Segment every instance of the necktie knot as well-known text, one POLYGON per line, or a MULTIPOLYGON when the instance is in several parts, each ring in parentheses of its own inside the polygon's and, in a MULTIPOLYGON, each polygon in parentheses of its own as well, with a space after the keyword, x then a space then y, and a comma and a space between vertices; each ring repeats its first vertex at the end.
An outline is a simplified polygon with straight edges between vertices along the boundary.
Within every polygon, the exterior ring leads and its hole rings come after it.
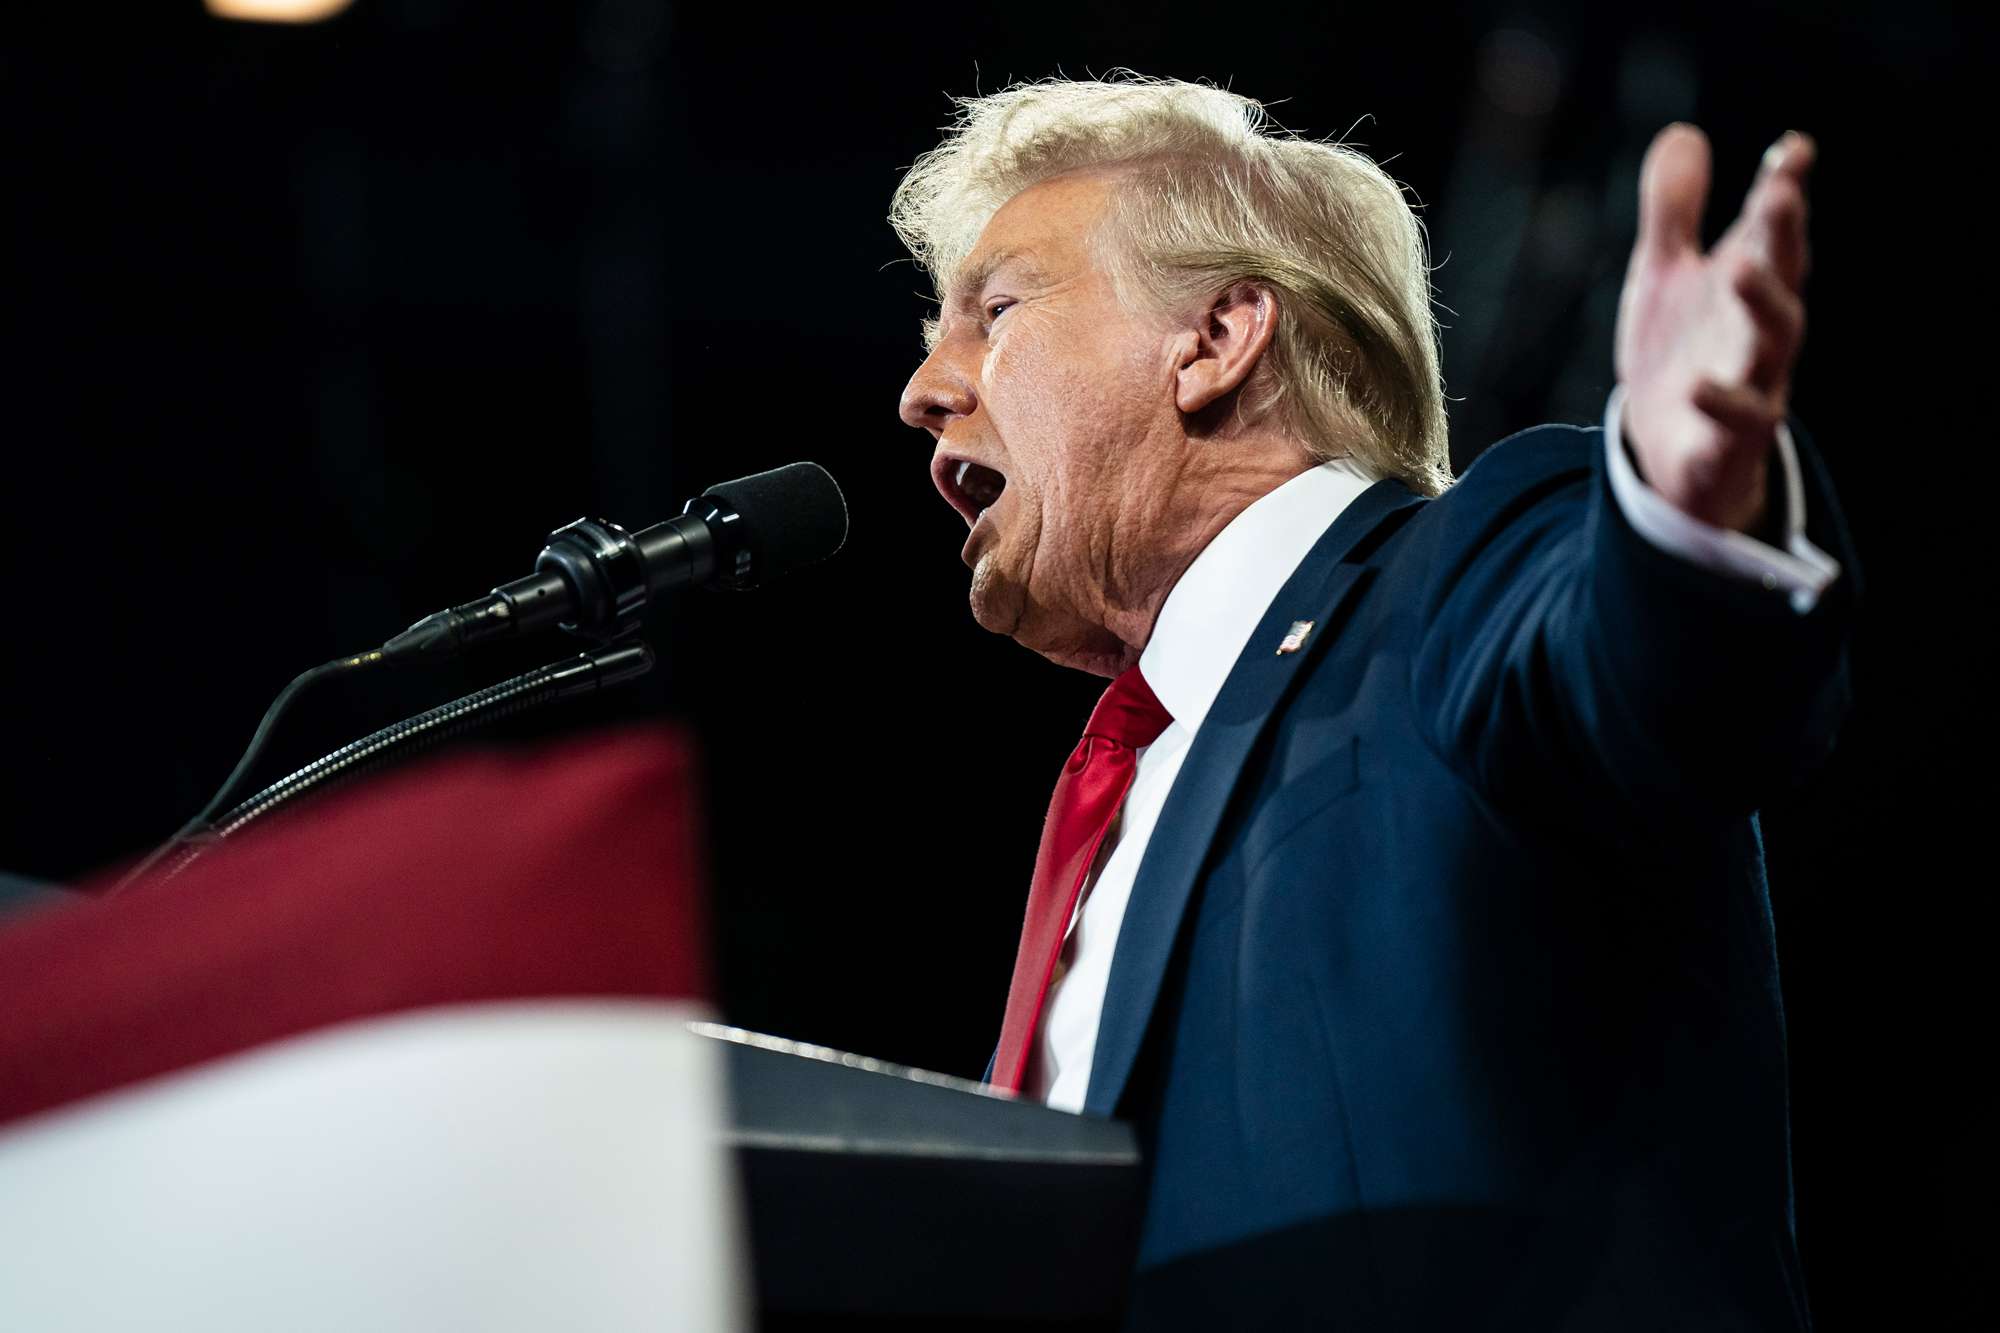
POLYGON ((1160 702, 1135 664, 1116 678, 1097 704, 1085 729, 1084 735, 1102 737, 1134 750, 1153 744, 1172 721, 1171 715, 1160 702))

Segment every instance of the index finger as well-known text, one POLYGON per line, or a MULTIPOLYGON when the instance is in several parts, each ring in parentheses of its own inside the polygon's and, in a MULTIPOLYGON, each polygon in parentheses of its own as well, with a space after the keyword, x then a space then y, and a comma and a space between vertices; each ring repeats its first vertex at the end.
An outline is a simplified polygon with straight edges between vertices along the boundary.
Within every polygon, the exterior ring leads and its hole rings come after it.
POLYGON ((1790 129, 1768 148, 1759 167, 1759 181, 1778 175, 1792 176, 1804 190, 1806 177, 1816 159, 1817 149, 1816 141, 1808 134, 1790 129))
POLYGON ((1785 134, 1766 152, 1743 212, 1744 240, 1761 261, 1769 265, 1787 286, 1797 291, 1803 282, 1808 262, 1806 223, 1808 211, 1806 179, 1816 156, 1816 145, 1810 137, 1795 131, 1785 134))

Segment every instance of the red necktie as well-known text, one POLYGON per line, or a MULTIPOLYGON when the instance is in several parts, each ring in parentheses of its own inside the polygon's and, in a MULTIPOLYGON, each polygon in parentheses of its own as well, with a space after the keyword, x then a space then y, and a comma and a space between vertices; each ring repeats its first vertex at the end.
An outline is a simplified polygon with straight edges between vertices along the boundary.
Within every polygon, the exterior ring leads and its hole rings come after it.
POLYGON ((1134 665, 1118 677, 1103 695, 1056 785, 1040 843, 991 1083, 1019 1092, 1057 958, 1083 884, 1136 773, 1136 749, 1152 744, 1172 719, 1134 665))

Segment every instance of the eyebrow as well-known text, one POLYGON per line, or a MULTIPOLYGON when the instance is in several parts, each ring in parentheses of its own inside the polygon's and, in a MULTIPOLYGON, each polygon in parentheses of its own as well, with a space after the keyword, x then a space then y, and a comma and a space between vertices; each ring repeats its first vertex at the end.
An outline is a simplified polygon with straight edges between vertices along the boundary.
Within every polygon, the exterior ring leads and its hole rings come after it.
POLYGON ((980 291, 1003 266, 1013 264, 1023 269, 1023 277, 1032 282, 1041 282, 1046 280, 1042 271, 1020 251, 1002 249, 984 256, 975 264, 960 271, 952 280, 944 305, 964 304, 980 291))

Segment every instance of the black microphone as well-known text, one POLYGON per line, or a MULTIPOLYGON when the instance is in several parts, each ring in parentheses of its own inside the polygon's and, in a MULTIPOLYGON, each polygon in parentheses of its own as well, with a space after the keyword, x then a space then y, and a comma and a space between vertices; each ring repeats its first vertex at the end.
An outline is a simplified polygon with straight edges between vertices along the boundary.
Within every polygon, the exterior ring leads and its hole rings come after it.
POLYGON ((495 587, 487 596, 426 617, 384 644, 381 654, 390 661, 445 657, 482 642, 533 633, 554 626, 592 639, 609 640, 633 627, 655 594, 687 585, 747 590, 837 553, 849 527, 844 499, 832 477, 816 463, 800 462, 714 486, 685 505, 681 516, 631 534, 609 521, 580 519, 552 532, 532 575, 495 587))

